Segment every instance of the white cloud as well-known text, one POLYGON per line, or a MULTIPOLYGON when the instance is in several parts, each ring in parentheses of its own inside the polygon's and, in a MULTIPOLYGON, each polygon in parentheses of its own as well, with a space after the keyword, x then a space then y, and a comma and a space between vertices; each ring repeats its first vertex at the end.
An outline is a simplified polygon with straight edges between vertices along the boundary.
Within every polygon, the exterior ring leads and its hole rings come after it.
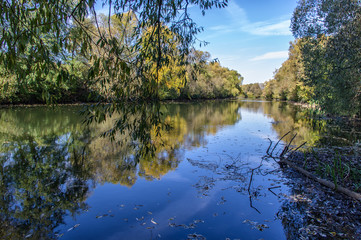
POLYGON ((259 56, 257 56, 251 59, 251 61, 269 60, 272 59, 280 59, 287 58, 288 56, 288 51, 278 51, 274 52, 269 52, 259 56))
POLYGON ((231 1, 226 9, 232 19, 233 24, 229 25, 220 25, 209 28, 209 29, 217 32, 220 34, 231 32, 235 32, 239 31, 248 33, 253 35, 264 36, 288 36, 292 35, 289 28, 290 24, 289 16, 281 19, 276 19, 266 21, 256 22, 250 22, 247 15, 246 11, 235 3, 231 1))
POLYGON ((270 36, 279 35, 291 35, 290 29, 289 28, 290 24, 290 20, 284 20, 280 22, 271 22, 273 21, 267 22, 258 22, 251 24, 245 28, 248 32, 254 35, 270 36))

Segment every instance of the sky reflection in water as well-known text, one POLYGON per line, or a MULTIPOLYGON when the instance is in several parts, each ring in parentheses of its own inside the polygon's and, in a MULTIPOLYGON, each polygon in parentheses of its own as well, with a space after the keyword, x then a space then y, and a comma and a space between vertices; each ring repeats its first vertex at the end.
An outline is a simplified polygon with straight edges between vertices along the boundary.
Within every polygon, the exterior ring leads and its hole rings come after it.
POLYGON ((287 181, 272 161, 266 160, 260 170, 255 172, 249 193, 248 188, 251 173, 250 169, 259 165, 269 144, 268 138, 274 140, 290 130, 299 133, 294 143, 298 145, 305 141, 310 145, 320 144, 329 131, 324 121, 308 119, 308 114, 283 103, 257 102, 217 101, 211 102, 184 104, 167 104, 162 107, 164 119, 174 126, 169 132, 162 131, 162 144, 156 140, 158 157, 147 156, 137 162, 131 157, 134 153, 127 144, 117 145, 104 138, 98 138, 99 134, 111 127, 112 119, 100 125, 83 126, 78 115, 79 107, 31 108, 4 109, 0 111, 2 143, 0 157, 2 174, 1 179, 1 224, 6 227, 0 231, 0 238, 15 239, 26 237, 30 239, 48 238, 75 239, 188 239, 260 239, 287 239, 282 224, 276 215, 285 199, 282 194, 288 194, 287 181))

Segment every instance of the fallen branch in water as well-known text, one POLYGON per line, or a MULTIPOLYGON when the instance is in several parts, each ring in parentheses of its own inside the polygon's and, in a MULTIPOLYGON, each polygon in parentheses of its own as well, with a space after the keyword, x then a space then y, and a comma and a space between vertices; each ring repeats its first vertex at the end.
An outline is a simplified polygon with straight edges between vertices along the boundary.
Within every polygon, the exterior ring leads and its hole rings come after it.
POLYGON ((361 194, 359 194, 346 188, 339 186, 337 186, 333 183, 329 181, 318 177, 302 168, 289 161, 285 159, 283 159, 278 162, 281 164, 286 164, 299 172, 312 179, 322 184, 323 185, 340 192, 345 194, 359 201, 361 201, 361 194))
POLYGON ((303 174, 309 178, 314 180, 318 182, 323 185, 342 193, 359 201, 361 201, 361 194, 355 192, 348 189, 335 184, 327 180, 320 178, 308 171, 287 160, 285 156, 289 152, 288 157, 290 157, 299 149, 307 143, 305 142, 296 148, 290 149, 290 148, 292 141, 296 138, 297 134, 294 135, 288 144, 287 143, 279 156, 273 156, 273 151, 274 151, 276 147, 283 138, 291 132, 287 132, 286 134, 281 137, 273 148, 271 152, 269 152, 272 146, 273 143, 269 138, 270 144, 266 152, 267 153, 267 157, 269 157, 273 159, 282 167, 286 165, 293 168, 294 169, 303 174))

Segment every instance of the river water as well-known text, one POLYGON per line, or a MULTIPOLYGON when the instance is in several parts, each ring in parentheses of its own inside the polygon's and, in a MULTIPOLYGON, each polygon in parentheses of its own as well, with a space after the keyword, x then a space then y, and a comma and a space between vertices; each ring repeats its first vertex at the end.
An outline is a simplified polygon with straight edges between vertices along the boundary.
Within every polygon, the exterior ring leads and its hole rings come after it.
MULTIPOLYGON (((341 145, 350 144, 360 137, 331 125, 325 120, 312 118, 309 111, 285 103, 254 101, 210 101, 197 103, 170 103, 161 105, 162 119, 172 127, 168 130, 150 130, 149 134, 155 147, 154 155, 150 154, 136 158, 137 142, 129 138, 131 132, 116 136, 114 141, 100 135, 111 128, 119 116, 114 116, 101 124, 83 124, 83 117, 78 114, 84 106, 28 107, 19 107, 0 109, 0 172, 0 222, 0 238, 7 239, 241 239, 291 239, 294 234, 289 222, 279 219, 284 203, 292 200, 290 185, 277 164, 271 159, 264 158, 271 139, 274 142, 290 130, 286 143, 297 132, 292 144, 297 146, 306 141, 308 147, 337 143, 341 145)), ((283 142, 274 150, 275 154, 282 149, 283 142)))

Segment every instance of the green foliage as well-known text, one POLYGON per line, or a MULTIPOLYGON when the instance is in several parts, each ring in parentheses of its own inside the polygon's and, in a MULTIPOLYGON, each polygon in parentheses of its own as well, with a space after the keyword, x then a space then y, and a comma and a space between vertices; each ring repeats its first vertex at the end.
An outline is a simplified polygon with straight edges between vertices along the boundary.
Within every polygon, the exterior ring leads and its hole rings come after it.
POLYGON ((261 98, 263 90, 263 84, 255 83, 251 84, 248 84, 242 85, 242 90, 244 97, 249 98, 261 98))
POLYGON ((359 1, 353 0, 304 0, 299 2, 292 19, 292 23, 291 27, 294 35, 300 38, 303 43, 301 49, 305 76, 303 81, 314 89, 314 98, 325 111, 335 114, 348 115, 350 116, 361 115, 361 80, 360 82, 361 42, 360 38, 361 30, 361 6, 359 1))
POLYGON ((227 1, 210 0, 204 1, 149 1, 145 2, 105 1, 104 4, 109 6, 109 12, 107 16, 103 14, 97 15, 94 7, 96 1, 37 1, 15 2, 1 1, 1 37, 0 46, 1 88, 0 103, 19 103, 86 101, 104 101, 117 103, 121 100, 143 101, 151 99, 173 99, 181 97, 204 98, 227 97, 238 95, 241 78, 237 72, 223 68, 218 64, 204 64, 202 71, 205 75, 190 76, 185 66, 190 62, 195 66, 191 59, 190 47, 196 40, 195 35, 203 29, 197 26, 189 16, 187 9, 190 4, 197 5, 203 12, 212 7, 226 7, 227 1), (188 87, 184 88, 188 78, 188 87))
POLYGON ((221 66, 218 62, 214 61, 210 61, 210 54, 206 52, 198 51, 194 50, 187 56, 190 58, 191 64, 187 68, 187 82, 185 87, 182 91, 182 96, 185 98, 199 99, 198 98, 204 99, 211 98, 220 98, 235 97, 239 95, 241 91, 241 86, 243 78, 237 71, 226 68, 221 66))
POLYGON ((265 83, 265 87, 263 93, 263 97, 267 99, 276 99, 293 101, 300 102, 307 102, 311 100, 312 96, 312 88, 305 85, 304 80, 304 73, 303 56, 301 50, 304 43, 302 40, 296 40, 295 42, 291 42, 289 50, 289 56, 287 60, 283 63, 280 69, 276 70, 275 74, 273 79, 265 83))
POLYGON ((211 0, 203 1, 194 0, 188 1, 176 1, 172 0, 160 1, 103 1, 103 5, 109 5, 109 16, 97 16, 95 9, 95 1, 91 0, 85 1, 29 0, 27 1, 0 1, 0 10, 1 38, 0 64, 17 79, 20 91, 38 98, 39 90, 43 99, 49 101, 58 100, 58 91, 62 92, 61 86, 65 80, 76 79, 77 73, 67 67, 68 62, 75 59, 86 64, 86 79, 96 87, 100 87, 107 100, 132 99, 141 100, 159 98, 160 70, 170 65, 172 56, 176 55, 184 56, 195 41, 195 34, 199 33, 202 29, 191 19, 187 10, 190 5, 197 5, 204 14, 206 10, 215 7, 221 8, 227 5, 226 1, 211 0))

